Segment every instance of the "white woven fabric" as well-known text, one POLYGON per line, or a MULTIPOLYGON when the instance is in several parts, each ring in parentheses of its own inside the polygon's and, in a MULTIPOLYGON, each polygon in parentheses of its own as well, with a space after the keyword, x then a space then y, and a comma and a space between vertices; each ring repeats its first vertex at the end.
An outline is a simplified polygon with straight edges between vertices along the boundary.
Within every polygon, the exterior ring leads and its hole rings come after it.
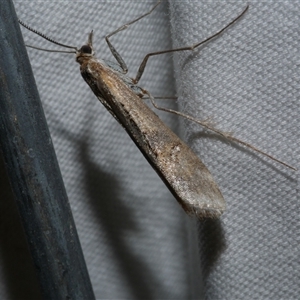
MULTIPOLYGON (((180 102, 188 113, 205 118, 212 117, 220 129, 233 132, 235 136, 244 140, 284 161, 288 162, 299 168, 299 65, 300 61, 299 48, 299 30, 298 30, 300 6, 297 1, 261 2, 252 1, 246 15, 220 37, 211 42, 193 55, 181 54, 178 60, 179 67, 177 75, 182 97, 180 102)), ((213 173, 227 201, 228 209, 220 221, 200 223, 199 228, 199 245, 206 299, 295 299, 299 297, 299 211, 299 193, 298 174, 250 151, 222 140, 213 134, 199 134, 199 127, 188 123, 187 138, 213 173)), ((202 1, 175 1, 171 7, 172 38, 175 45, 189 44, 215 33, 241 12, 247 6, 240 1, 230 3, 202 1)))
MULTIPOLYGON (((298 174, 270 160, 222 139, 215 135, 203 133, 198 125, 183 122, 184 136, 212 172, 227 202, 228 208, 219 221, 199 222, 198 241, 195 221, 186 216, 171 194, 124 131, 99 102, 82 78, 72 55, 42 52, 28 49, 30 58, 64 180, 95 294, 97 299, 197 299, 205 297, 209 299, 296 299, 299 294, 299 197, 297 189, 298 174)), ((176 93, 174 75, 175 73, 180 109, 201 119, 211 117, 218 127, 299 168, 299 29, 300 4, 294 1, 274 2, 257 2, 253 1, 246 15, 220 37, 192 53, 168 55, 150 59, 140 85, 154 95, 171 96, 176 93)), ((192 44, 218 31, 245 8, 245 4, 239 1, 229 3, 212 1, 172 1, 169 5, 164 1, 152 14, 111 39, 129 67, 129 74, 133 77, 145 53, 192 44)), ((114 61, 103 37, 121 25, 146 12, 156 1, 107 1, 63 2, 15 1, 15 8, 20 19, 58 41, 79 47, 86 42, 89 31, 94 29, 94 44, 98 57, 114 61)), ((7 274, 1 269, 0 299, 11 297, 13 284, 7 285, 7 274)), ((27 43, 40 47, 57 48, 23 29, 23 34, 27 43)), ((178 130, 178 117, 163 114, 161 118, 178 130)))

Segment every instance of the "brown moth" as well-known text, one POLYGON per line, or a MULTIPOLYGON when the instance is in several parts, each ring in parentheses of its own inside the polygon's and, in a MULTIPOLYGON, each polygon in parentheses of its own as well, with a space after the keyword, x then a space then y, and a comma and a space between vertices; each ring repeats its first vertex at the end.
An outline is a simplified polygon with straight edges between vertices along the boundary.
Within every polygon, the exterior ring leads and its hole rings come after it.
POLYGON ((221 193, 211 174, 206 167, 198 157, 176 134, 172 132, 144 102, 139 95, 143 95, 145 91, 136 86, 134 91, 129 85, 133 85, 132 81, 119 72, 114 70, 103 61, 95 58, 92 46, 92 32, 89 37, 88 45, 83 46, 76 54, 76 60, 80 65, 81 74, 101 103, 108 109, 118 122, 122 125, 148 161, 160 176, 172 193, 188 214, 195 215, 199 217, 217 217, 221 215, 225 209, 225 202, 221 193))
POLYGON ((286 164, 259 150, 251 145, 233 137, 213 127, 190 116, 172 110, 159 107, 155 104, 154 99, 148 92, 137 85, 144 71, 147 61, 150 56, 179 51, 192 50, 215 37, 221 33, 241 17, 247 11, 248 5, 241 14, 215 34, 201 42, 191 46, 152 53, 145 56, 135 79, 130 78, 126 74, 128 69, 124 61, 109 41, 109 37, 125 29, 132 24, 149 14, 160 4, 160 1, 147 13, 132 21, 122 26, 105 37, 111 51, 120 65, 109 63, 95 57, 92 42, 93 32, 89 33, 88 42, 79 49, 59 43, 49 38, 20 21, 21 25, 51 42, 61 46, 73 49, 72 51, 62 51, 50 50, 29 46, 36 49, 53 52, 76 53, 76 60, 80 65, 80 71, 83 78, 100 101, 113 116, 124 128, 148 161, 158 174, 186 212, 199 218, 217 218, 225 211, 226 205, 223 197, 217 185, 208 169, 199 158, 176 134, 172 132, 144 102, 142 98, 147 94, 155 108, 177 114, 193 121, 231 140, 246 146, 286 166, 293 168, 286 164))

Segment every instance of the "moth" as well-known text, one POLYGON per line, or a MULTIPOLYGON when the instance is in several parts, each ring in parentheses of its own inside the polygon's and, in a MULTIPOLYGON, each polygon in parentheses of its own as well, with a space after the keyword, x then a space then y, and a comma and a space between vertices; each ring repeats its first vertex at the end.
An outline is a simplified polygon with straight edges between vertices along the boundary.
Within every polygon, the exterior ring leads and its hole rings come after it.
POLYGON ((93 46, 93 30, 89 35, 87 44, 83 45, 80 49, 56 42, 38 31, 33 29, 19 20, 21 25, 51 42, 60 46, 73 49, 71 51, 49 50, 30 46, 26 46, 41 50, 55 52, 74 53, 80 66, 80 71, 83 78, 100 101, 112 115, 124 128, 150 164, 162 179, 187 214, 202 218, 217 218, 226 210, 226 204, 221 192, 208 169, 194 152, 174 133, 160 119, 144 102, 142 98, 146 96, 150 98, 152 105, 158 109, 174 113, 191 120, 231 140, 242 144, 269 157, 274 160, 283 163, 252 146, 221 131, 214 128, 205 122, 201 122, 190 116, 169 109, 158 107, 150 93, 137 85, 143 73, 149 57, 155 55, 179 51, 192 50, 218 35, 243 16, 247 10, 248 6, 231 22, 215 34, 201 42, 191 46, 152 53, 145 57, 134 80, 126 75, 128 69, 124 61, 109 40, 111 36, 125 29, 142 18, 148 15, 162 2, 158 1, 150 11, 136 19, 120 27, 106 37, 106 41, 113 55, 117 60, 119 67, 113 65, 95 57, 93 46))

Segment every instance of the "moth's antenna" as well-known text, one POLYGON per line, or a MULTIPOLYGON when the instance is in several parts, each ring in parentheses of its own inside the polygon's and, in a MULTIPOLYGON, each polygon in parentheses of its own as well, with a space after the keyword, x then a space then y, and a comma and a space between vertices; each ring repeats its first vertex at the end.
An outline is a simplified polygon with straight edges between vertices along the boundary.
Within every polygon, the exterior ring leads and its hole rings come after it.
MULTIPOLYGON (((67 48, 74 49, 76 54, 77 50, 78 51, 77 47, 71 46, 66 45, 58 42, 48 37, 42 33, 37 30, 32 28, 23 22, 24 21, 18 20, 19 23, 24 27, 30 31, 40 36, 50 42, 59 46, 61 46, 67 48)), ((70 53, 74 53, 74 51, 70 52, 63 51, 57 50, 49 50, 32 46, 28 45, 26 45, 26 46, 40 50, 54 52, 61 52, 70 53)))

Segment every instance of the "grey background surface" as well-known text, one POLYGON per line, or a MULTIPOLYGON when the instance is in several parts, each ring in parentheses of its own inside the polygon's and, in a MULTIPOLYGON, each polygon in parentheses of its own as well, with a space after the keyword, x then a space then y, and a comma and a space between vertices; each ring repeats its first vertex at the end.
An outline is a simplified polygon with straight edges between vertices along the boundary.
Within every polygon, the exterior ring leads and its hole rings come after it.
MULTIPOLYGON (((91 279, 97 299, 200 299, 296 299, 299 294, 299 172, 293 172, 269 160, 202 130, 199 126, 165 114, 158 114, 191 145, 213 174, 227 202, 227 210, 219 221, 197 222, 186 216, 173 197, 123 130, 98 101, 83 80, 72 55, 42 52, 28 49, 30 58, 69 198, 91 279)), ((154 95, 165 96, 178 94, 178 102, 172 106, 201 119, 211 118, 219 129, 227 131, 299 169, 299 64, 299 21, 300 5, 298 1, 263 2, 249 1, 250 9, 244 17, 221 36, 193 53, 174 54, 151 59, 140 84, 154 95)), ((111 39, 129 66, 129 75, 134 76, 139 64, 146 53, 194 43, 218 31, 244 9, 246 3, 239 1, 174 1, 162 3, 153 14, 111 39)), ((86 42, 89 31, 94 28, 94 42, 97 57, 114 61, 103 37, 121 25, 146 12, 156 2, 150 1, 66 1, 60 2, 14 1, 19 18, 58 41, 79 47, 86 42)), ((13 205, 3 202, 1 208, 6 214, 1 214, 0 251, 0 299, 16 299, 22 294, 31 299, 38 296, 34 275, 13 205)), ((42 47, 57 48, 27 31, 23 30, 25 42, 42 47)), ((2 199, 10 200, 6 182, 2 180, 2 199)))

